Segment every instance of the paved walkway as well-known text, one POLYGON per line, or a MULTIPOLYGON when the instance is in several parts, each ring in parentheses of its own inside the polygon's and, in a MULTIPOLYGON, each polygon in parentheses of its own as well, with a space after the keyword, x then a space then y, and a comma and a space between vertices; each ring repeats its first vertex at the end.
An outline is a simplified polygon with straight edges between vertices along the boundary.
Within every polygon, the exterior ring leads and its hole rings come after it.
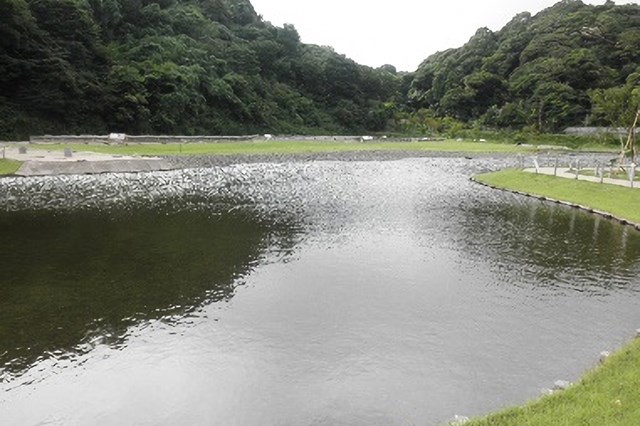
POLYGON ((169 170, 175 168, 167 161, 158 157, 143 157, 106 154, 91 152, 73 151, 70 156, 65 156, 65 152, 57 150, 34 149, 25 144, 26 152, 21 153, 19 147, 14 146, 0 147, 0 158, 17 160, 23 163, 15 174, 19 176, 45 176, 58 175, 112 173, 117 172, 124 173, 128 172, 132 173, 152 171, 169 170))
MULTIPOLYGON (((557 170, 556 176, 569 179, 576 179, 576 175, 574 171, 570 171, 570 169, 565 167, 558 167, 557 170)), ((626 187, 631 187, 630 181, 621 179, 609 178, 605 177, 602 182, 603 183, 616 185, 626 187)), ((578 180, 600 183, 600 178, 598 177, 578 174, 578 180)), ((553 176, 554 174, 554 167, 540 167, 537 173, 553 176)), ((536 168, 527 168, 522 171, 533 173, 536 173, 536 168)), ((640 189, 640 182, 634 182, 633 189, 640 189)), ((605 176, 608 174, 605 171, 605 176)))
POLYGON ((105 154, 85 151, 72 151, 71 157, 66 157, 64 151, 58 150, 35 149, 25 144, 26 152, 20 154, 20 148, 15 146, 9 146, 5 148, 0 146, 0 156, 4 152, 5 158, 16 160, 23 162, 28 161, 66 162, 93 161, 102 161, 118 159, 128 160, 131 159, 137 159, 141 157, 105 154))

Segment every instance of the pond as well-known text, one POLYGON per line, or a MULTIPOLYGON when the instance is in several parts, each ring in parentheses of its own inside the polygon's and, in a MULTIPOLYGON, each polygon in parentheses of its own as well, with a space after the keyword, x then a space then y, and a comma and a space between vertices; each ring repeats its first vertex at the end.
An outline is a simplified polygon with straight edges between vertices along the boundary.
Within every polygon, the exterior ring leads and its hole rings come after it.
POLYGON ((475 416, 534 398, 559 379, 574 381, 596 364, 599 352, 621 346, 640 324, 640 237, 635 230, 576 210, 485 188, 468 181, 474 173, 508 165, 509 159, 412 158, 394 161, 335 161, 244 164, 135 175, 75 176, 0 180, 0 425, 51 425, 212 425, 373 425, 442 424, 457 415, 475 416))

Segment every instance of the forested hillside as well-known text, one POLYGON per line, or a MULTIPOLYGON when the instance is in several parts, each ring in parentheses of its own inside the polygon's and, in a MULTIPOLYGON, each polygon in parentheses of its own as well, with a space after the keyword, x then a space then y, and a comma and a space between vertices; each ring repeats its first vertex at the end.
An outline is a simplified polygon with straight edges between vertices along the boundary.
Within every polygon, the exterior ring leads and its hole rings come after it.
POLYGON ((564 0, 536 15, 521 13, 497 33, 483 27, 464 46, 435 54, 425 60, 414 74, 397 73, 391 64, 377 69, 360 65, 327 47, 303 44, 294 26, 276 27, 258 15, 248 0, 0 0, 0 138, 13 138, 45 133, 93 133, 124 132, 132 134, 349 133, 384 131, 433 133, 464 123, 478 127, 525 129, 542 132, 558 131, 567 126, 581 124, 627 126, 640 98, 640 5, 586 5, 578 0, 564 0))
POLYGON ((504 28, 496 33, 482 27, 464 47, 440 52, 426 59, 419 67, 412 82, 408 99, 413 109, 425 108, 429 111, 422 116, 451 116, 463 121, 476 121, 483 125, 500 128, 517 128, 528 127, 541 132, 556 131, 570 125, 590 124, 597 125, 631 125, 630 117, 640 101, 640 8, 637 4, 616 6, 612 0, 601 6, 586 5, 577 0, 564 0, 534 16, 528 13, 522 13, 513 18, 504 28))
POLYGON ((275 27, 261 18, 248 0, 0 0, 0 137, 23 137, 31 133, 58 133, 107 132, 189 134, 230 134, 260 132, 350 132, 383 129, 393 113, 386 103, 395 99, 401 79, 391 66, 374 69, 359 65, 329 48, 302 44, 294 26, 275 27))

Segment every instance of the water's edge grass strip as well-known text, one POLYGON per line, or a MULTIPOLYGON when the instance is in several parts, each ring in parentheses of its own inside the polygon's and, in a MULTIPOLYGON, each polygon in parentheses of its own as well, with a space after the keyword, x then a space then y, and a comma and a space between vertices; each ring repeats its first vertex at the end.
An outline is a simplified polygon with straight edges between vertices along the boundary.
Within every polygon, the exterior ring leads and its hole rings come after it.
MULTIPOLYGON (((637 426, 640 413, 640 338, 636 338, 594 369, 587 372, 579 382, 568 389, 530 402, 520 407, 511 408, 468 422, 465 426, 545 426, 549 425, 570 426, 586 425, 637 426)), ((635 213, 640 207, 640 193, 633 189, 533 174, 516 170, 505 170, 475 176, 471 180, 489 187, 586 210, 640 229, 640 213, 635 213), (624 205, 631 200, 631 205, 624 205)))
POLYGON ((557 177, 531 173, 513 169, 507 169, 497 172, 487 173, 475 176, 472 180, 486 186, 565 205, 577 208, 628 224, 640 229, 640 190, 619 186, 557 177))

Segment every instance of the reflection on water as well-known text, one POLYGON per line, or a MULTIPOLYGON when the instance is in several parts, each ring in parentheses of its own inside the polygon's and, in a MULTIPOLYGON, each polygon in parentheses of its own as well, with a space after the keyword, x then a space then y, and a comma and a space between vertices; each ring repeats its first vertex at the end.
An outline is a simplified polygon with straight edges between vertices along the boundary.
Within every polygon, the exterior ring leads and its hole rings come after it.
POLYGON ((354 424, 379 425, 444 423, 455 414, 476 415, 530 399, 558 379, 574 380, 595 362, 598 353, 621 344, 640 323, 639 236, 636 231, 578 211, 484 188, 468 181, 473 172, 505 166, 507 159, 431 159, 379 162, 337 162, 258 164, 135 175, 0 180, 2 246, 0 250, 0 424, 151 424, 155 425, 354 424))
POLYGON ((0 362, 3 366, 0 379, 7 380, 37 361, 49 358, 65 360, 90 350, 98 344, 121 345, 127 334, 128 328, 145 321, 160 319, 169 323, 187 315, 202 305, 230 298, 241 277, 254 267, 266 249, 267 237, 275 232, 266 223, 244 212, 218 213, 194 209, 173 209, 165 207, 129 210, 85 211, 77 213, 38 211, 0 213, 0 231, 2 235, 0 281, 0 362))
POLYGON ((640 239, 636 231, 609 220, 572 208, 516 197, 507 203, 482 203, 464 211, 466 216, 462 222, 465 227, 465 237, 461 244, 463 250, 468 251, 492 264, 504 285, 533 285, 538 289, 549 286, 552 293, 571 291, 583 292, 595 295, 607 295, 613 290, 640 290, 640 283, 633 278, 639 274, 640 239), (486 237, 487 229, 497 229, 501 232, 491 232, 491 238, 486 237), (530 276, 522 278, 523 273, 530 276))

